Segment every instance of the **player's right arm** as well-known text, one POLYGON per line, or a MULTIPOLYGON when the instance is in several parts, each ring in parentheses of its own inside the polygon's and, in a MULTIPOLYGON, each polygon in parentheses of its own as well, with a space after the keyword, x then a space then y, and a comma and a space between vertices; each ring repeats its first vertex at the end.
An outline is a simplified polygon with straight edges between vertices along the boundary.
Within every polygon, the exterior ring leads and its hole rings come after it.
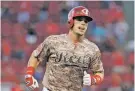
POLYGON ((25 78, 26 86, 28 86, 30 89, 35 90, 33 89, 38 88, 38 84, 37 81, 33 76, 37 67, 41 61, 42 63, 43 60, 48 61, 46 60, 45 60, 45 56, 46 58, 49 54, 48 50, 51 44, 50 41, 51 43, 50 38, 46 38, 45 41, 40 44, 32 53, 29 59, 26 72, 25 78))
POLYGON ((32 68, 36 69, 40 62, 34 55, 34 51, 31 55, 29 60, 28 63, 27 67, 34 67, 32 68))
POLYGON ((26 86, 30 88, 28 89, 35 90, 33 89, 38 88, 38 82, 37 81, 33 76, 35 72, 35 70, 39 64, 41 62, 36 59, 38 58, 35 58, 34 53, 35 52, 33 52, 30 57, 29 61, 28 62, 26 73, 25 78, 26 86))

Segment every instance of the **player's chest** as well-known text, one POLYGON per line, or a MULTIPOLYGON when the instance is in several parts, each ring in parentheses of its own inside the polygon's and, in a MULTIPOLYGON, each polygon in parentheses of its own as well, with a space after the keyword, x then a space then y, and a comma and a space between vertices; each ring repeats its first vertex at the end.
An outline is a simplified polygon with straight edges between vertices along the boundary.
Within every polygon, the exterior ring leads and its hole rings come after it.
POLYGON ((92 52, 90 52, 90 49, 82 43, 79 43, 75 45, 75 44, 68 42, 60 42, 62 43, 58 43, 56 44, 54 50, 56 51, 53 51, 52 55, 49 57, 53 59, 53 62, 60 63, 58 62, 67 64, 71 65, 75 65, 88 66, 88 65, 90 61, 91 55, 92 57, 92 52))

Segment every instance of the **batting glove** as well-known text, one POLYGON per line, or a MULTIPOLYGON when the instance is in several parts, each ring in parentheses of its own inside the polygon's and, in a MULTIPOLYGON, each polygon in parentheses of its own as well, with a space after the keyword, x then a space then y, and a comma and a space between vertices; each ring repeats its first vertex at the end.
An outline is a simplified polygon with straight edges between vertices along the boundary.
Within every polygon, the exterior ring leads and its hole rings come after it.
POLYGON ((90 74, 88 74, 85 70, 84 72, 83 81, 83 85, 85 85, 90 86, 91 84, 91 78, 90 74))
POLYGON ((83 84, 88 86, 93 85, 100 84, 102 81, 101 77, 98 75, 96 75, 92 76, 85 71, 84 70, 83 83, 83 84))
POLYGON ((25 81, 26 85, 30 90, 34 90, 39 87, 37 80, 32 76, 34 72, 34 68, 32 67, 28 67, 27 70, 25 77, 25 81))

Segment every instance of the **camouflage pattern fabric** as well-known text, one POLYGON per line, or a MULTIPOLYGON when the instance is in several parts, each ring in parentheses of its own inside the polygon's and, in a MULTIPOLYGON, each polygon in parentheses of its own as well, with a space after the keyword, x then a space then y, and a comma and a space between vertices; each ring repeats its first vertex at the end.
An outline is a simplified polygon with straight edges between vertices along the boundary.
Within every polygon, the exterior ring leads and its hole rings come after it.
POLYGON ((82 91, 83 83, 83 72, 84 70, 88 71, 89 69, 94 73, 99 72, 103 72, 103 66, 101 60, 100 61, 101 56, 100 51, 96 45, 86 39, 84 39, 75 46, 67 34, 63 34, 59 35, 52 35, 46 38, 43 43, 40 44, 35 51, 35 57, 37 57, 39 61, 43 62, 43 61, 47 62, 46 71, 43 80, 43 85, 49 89, 51 91, 82 91))

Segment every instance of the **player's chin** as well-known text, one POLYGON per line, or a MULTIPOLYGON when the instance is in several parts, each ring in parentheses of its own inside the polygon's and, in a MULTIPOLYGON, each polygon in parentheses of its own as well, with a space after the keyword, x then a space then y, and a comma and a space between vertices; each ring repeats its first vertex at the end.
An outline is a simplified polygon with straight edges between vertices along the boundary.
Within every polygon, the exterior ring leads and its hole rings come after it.
POLYGON ((83 36, 85 34, 83 33, 78 33, 79 36, 83 36))
POLYGON ((78 31, 78 35, 82 36, 86 33, 83 31, 79 32, 78 31))

